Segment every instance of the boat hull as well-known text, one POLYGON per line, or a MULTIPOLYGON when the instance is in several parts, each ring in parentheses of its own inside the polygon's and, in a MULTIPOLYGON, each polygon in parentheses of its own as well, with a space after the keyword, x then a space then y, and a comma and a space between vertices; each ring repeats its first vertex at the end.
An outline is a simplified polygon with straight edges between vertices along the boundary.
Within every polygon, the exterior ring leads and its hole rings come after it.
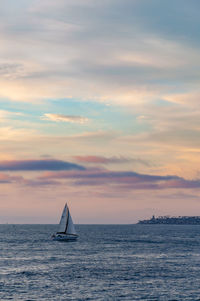
POLYGON ((58 241, 73 241, 77 240, 78 236, 79 235, 64 234, 56 234, 52 236, 52 239, 58 241))

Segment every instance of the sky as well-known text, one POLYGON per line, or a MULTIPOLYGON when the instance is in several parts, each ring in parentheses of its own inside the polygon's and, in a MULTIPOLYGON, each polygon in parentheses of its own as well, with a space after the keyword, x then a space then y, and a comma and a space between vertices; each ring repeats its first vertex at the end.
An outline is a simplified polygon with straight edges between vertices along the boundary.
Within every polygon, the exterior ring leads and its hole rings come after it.
POLYGON ((127 224, 156 215, 200 215, 200 37, 200 0, 122 0, 45 0, 0 1, 0 199, 0 223, 58 223, 62 209, 67 200, 75 223, 84 224, 127 224))

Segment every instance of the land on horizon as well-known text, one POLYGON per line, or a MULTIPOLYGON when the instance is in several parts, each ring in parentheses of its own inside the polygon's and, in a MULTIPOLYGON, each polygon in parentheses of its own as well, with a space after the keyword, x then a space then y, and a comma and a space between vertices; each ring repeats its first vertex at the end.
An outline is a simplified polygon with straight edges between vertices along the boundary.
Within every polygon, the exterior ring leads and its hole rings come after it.
POLYGON ((153 214, 152 218, 144 220, 141 220, 137 223, 140 224, 179 224, 181 225, 185 224, 200 225, 200 216, 180 216, 176 217, 172 216, 173 217, 167 216, 163 216, 155 217, 153 214))

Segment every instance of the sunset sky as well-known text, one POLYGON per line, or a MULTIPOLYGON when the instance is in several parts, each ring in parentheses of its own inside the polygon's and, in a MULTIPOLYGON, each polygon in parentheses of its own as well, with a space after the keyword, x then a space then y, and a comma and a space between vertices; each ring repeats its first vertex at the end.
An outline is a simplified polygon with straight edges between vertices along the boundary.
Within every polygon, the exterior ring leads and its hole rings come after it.
POLYGON ((68 202, 75 223, 133 223, 153 215, 200 215, 200 36, 200 0, 100 0, 21 0, 13 1, 0 1, 0 223, 58 223, 64 204, 68 202))

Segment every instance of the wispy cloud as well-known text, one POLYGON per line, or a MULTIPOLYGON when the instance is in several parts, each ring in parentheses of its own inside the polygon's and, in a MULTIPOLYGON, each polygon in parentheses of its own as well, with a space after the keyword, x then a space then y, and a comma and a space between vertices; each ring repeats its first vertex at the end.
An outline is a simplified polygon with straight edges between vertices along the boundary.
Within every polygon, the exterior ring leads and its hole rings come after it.
POLYGON ((161 5, 158 1, 136 1, 125 0, 122 4, 119 0, 103 1, 101 5, 93 1, 54 1, 50 0, 41 2, 33 0, 26 4, 19 0, 14 9, 18 12, 14 16, 9 2, 0 6, 2 44, 0 68, 2 88, 1 95, 14 99, 27 101, 38 99, 65 97, 74 97, 113 101, 114 103, 118 100, 121 104, 146 102, 164 95, 168 91, 173 91, 178 84, 181 89, 195 85, 194 77, 198 77, 199 44, 195 42, 199 38, 197 29, 199 22, 195 12, 199 9, 198 1, 192 1, 189 6, 186 0, 181 1, 185 4, 180 8, 179 1, 175 1, 173 6, 166 3, 161 5), (13 48, 17 49, 14 53, 9 50, 13 48), (170 15, 170 22, 165 18, 170 15), (23 42, 24 48, 20 49, 23 42), (187 10, 182 8, 187 6, 187 10), (194 18, 189 17, 193 14, 194 18), (164 12, 168 11, 169 15, 164 12))
POLYGON ((71 184, 79 186, 100 186, 107 187, 112 186, 117 187, 118 190, 122 189, 133 190, 146 190, 175 189, 200 189, 200 180, 186 180, 183 178, 175 176, 164 176, 158 175, 140 174, 135 172, 119 171, 111 171, 103 169, 88 169, 84 171, 74 171, 48 172, 42 175, 38 178, 41 182, 49 179, 64 180, 68 180, 72 181, 71 184))
POLYGON ((5 141, 11 141, 11 143, 14 141, 26 141, 30 139, 30 137, 32 138, 36 138, 38 134, 38 132, 34 129, 27 129, 24 127, 19 128, 15 128, 12 126, 2 126, 4 127, 0 127, 0 140, 5 141))
POLYGON ((5 110, 0 110, 0 122, 5 121, 7 119, 11 119, 9 118, 16 117, 14 118, 21 116, 25 115, 24 114, 20 112, 13 112, 5 110))
POLYGON ((136 159, 123 157, 124 156, 114 156, 110 157, 98 156, 74 156, 73 158, 78 162, 86 163, 99 164, 121 164, 130 162, 134 163, 138 163, 147 166, 149 166, 149 163, 146 161, 139 158, 136 159))
POLYGON ((24 182, 24 178, 21 176, 12 176, 2 173, 0 173, 0 183, 2 184, 13 183, 17 182, 15 183, 22 183, 24 182))
POLYGON ((59 114, 47 113, 41 118, 44 120, 48 120, 58 122, 62 122, 77 123, 82 124, 88 122, 88 118, 80 116, 67 115, 59 114))

